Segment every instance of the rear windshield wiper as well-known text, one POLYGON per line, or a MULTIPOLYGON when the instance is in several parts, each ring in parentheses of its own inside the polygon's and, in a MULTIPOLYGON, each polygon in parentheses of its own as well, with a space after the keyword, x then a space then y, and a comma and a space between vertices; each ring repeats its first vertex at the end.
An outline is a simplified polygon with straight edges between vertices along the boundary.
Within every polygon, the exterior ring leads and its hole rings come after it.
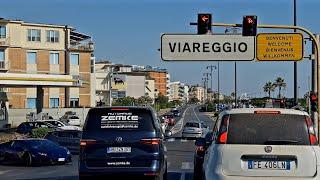
POLYGON ((274 140, 268 140, 263 143, 266 145, 281 145, 296 144, 300 142, 297 140, 285 140, 278 139, 274 140))

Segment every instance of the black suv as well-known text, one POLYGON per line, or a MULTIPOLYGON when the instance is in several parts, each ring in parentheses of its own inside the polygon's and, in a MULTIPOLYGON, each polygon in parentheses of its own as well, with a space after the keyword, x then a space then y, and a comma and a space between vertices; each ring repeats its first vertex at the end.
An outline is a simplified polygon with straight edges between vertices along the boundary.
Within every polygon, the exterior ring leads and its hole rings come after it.
POLYGON ((93 108, 89 110, 83 129, 82 139, 80 141, 79 168, 79 179, 85 179, 91 176, 101 175, 110 177, 110 176, 118 178, 124 175, 130 175, 130 177, 140 176, 152 179, 166 179, 167 173, 167 164, 166 149, 164 143, 164 135, 161 129, 160 122, 152 108, 144 107, 105 107, 103 108, 93 108))

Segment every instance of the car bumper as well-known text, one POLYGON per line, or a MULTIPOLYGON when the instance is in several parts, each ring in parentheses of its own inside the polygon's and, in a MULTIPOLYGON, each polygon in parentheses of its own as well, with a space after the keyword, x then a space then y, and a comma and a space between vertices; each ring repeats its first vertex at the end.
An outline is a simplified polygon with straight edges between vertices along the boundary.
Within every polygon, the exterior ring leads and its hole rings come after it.
POLYGON ((202 136, 202 132, 196 133, 182 132, 182 137, 189 138, 201 138, 202 136))
POLYGON ((110 175, 125 175, 152 176, 157 176, 161 174, 161 170, 164 170, 165 165, 161 164, 161 165, 157 162, 156 164, 151 167, 87 167, 85 163, 81 162, 79 164, 79 176, 85 177, 87 176, 91 176, 110 175))

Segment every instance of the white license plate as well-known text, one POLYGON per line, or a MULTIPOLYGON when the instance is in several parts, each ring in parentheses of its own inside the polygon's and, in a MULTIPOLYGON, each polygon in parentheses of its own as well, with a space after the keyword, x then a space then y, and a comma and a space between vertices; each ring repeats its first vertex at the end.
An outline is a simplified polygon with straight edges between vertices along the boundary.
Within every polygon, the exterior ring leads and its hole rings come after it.
POLYGON ((58 158, 58 162, 64 162, 65 160, 65 158, 58 158))
POLYGON ((131 153, 131 147, 108 147, 107 149, 107 153, 131 153))
POLYGON ((291 166, 290 161, 265 161, 253 160, 249 160, 248 163, 248 169, 261 169, 278 170, 290 170, 291 168, 291 166))

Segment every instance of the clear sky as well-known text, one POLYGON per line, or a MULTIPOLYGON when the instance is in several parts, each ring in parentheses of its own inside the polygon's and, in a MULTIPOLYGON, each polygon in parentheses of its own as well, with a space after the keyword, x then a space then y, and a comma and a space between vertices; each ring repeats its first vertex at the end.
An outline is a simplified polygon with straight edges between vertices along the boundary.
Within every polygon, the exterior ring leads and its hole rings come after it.
MULTIPOLYGON (((92 36, 95 43, 95 56, 99 59, 107 59, 115 63, 150 65, 163 67, 168 69, 173 81, 180 81, 189 84, 200 84, 206 65, 216 65, 216 62, 165 62, 160 59, 160 55, 157 50, 160 46, 160 33, 196 33, 196 27, 188 25, 191 21, 195 23, 198 12, 213 13, 213 22, 230 23, 241 23, 243 15, 258 15, 258 23, 269 24, 284 24, 289 25, 293 24, 293 0, 109 0, 105 1, 95 0, 57 0, 53 1, 37 0, 20 1, 16 0, 10 0, 1 2, 0 11, 0 17, 11 19, 19 19, 29 22, 36 22, 56 24, 71 25, 81 32, 92 36)), ((262 87, 269 80, 273 81, 279 76, 283 77, 288 84, 285 93, 287 97, 293 96, 293 62, 238 62, 238 93, 246 92, 252 95, 264 95, 262 87)), ((316 34, 320 32, 319 14, 320 0, 297 0, 297 15, 298 25, 306 27, 316 34)), ((221 91, 229 95, 234 89, 234 63, 223 61, 220 65, 220 77, 221 91)), ((310 73, 311 62, 307 59, 298 63, 298 74, 299 96, 303 96, 308 88, 308 77, 310 73)), ((216 91, 217 75, 215 70, 214 77, 214 88, 216 91)), ((214 28, 213 32, 224 32, 225 29, 214 28)), ((310 54, 310 48, 307 45, 306 55, 310 54)), ((260 29, 259 32, 267 32, 260 29)))

